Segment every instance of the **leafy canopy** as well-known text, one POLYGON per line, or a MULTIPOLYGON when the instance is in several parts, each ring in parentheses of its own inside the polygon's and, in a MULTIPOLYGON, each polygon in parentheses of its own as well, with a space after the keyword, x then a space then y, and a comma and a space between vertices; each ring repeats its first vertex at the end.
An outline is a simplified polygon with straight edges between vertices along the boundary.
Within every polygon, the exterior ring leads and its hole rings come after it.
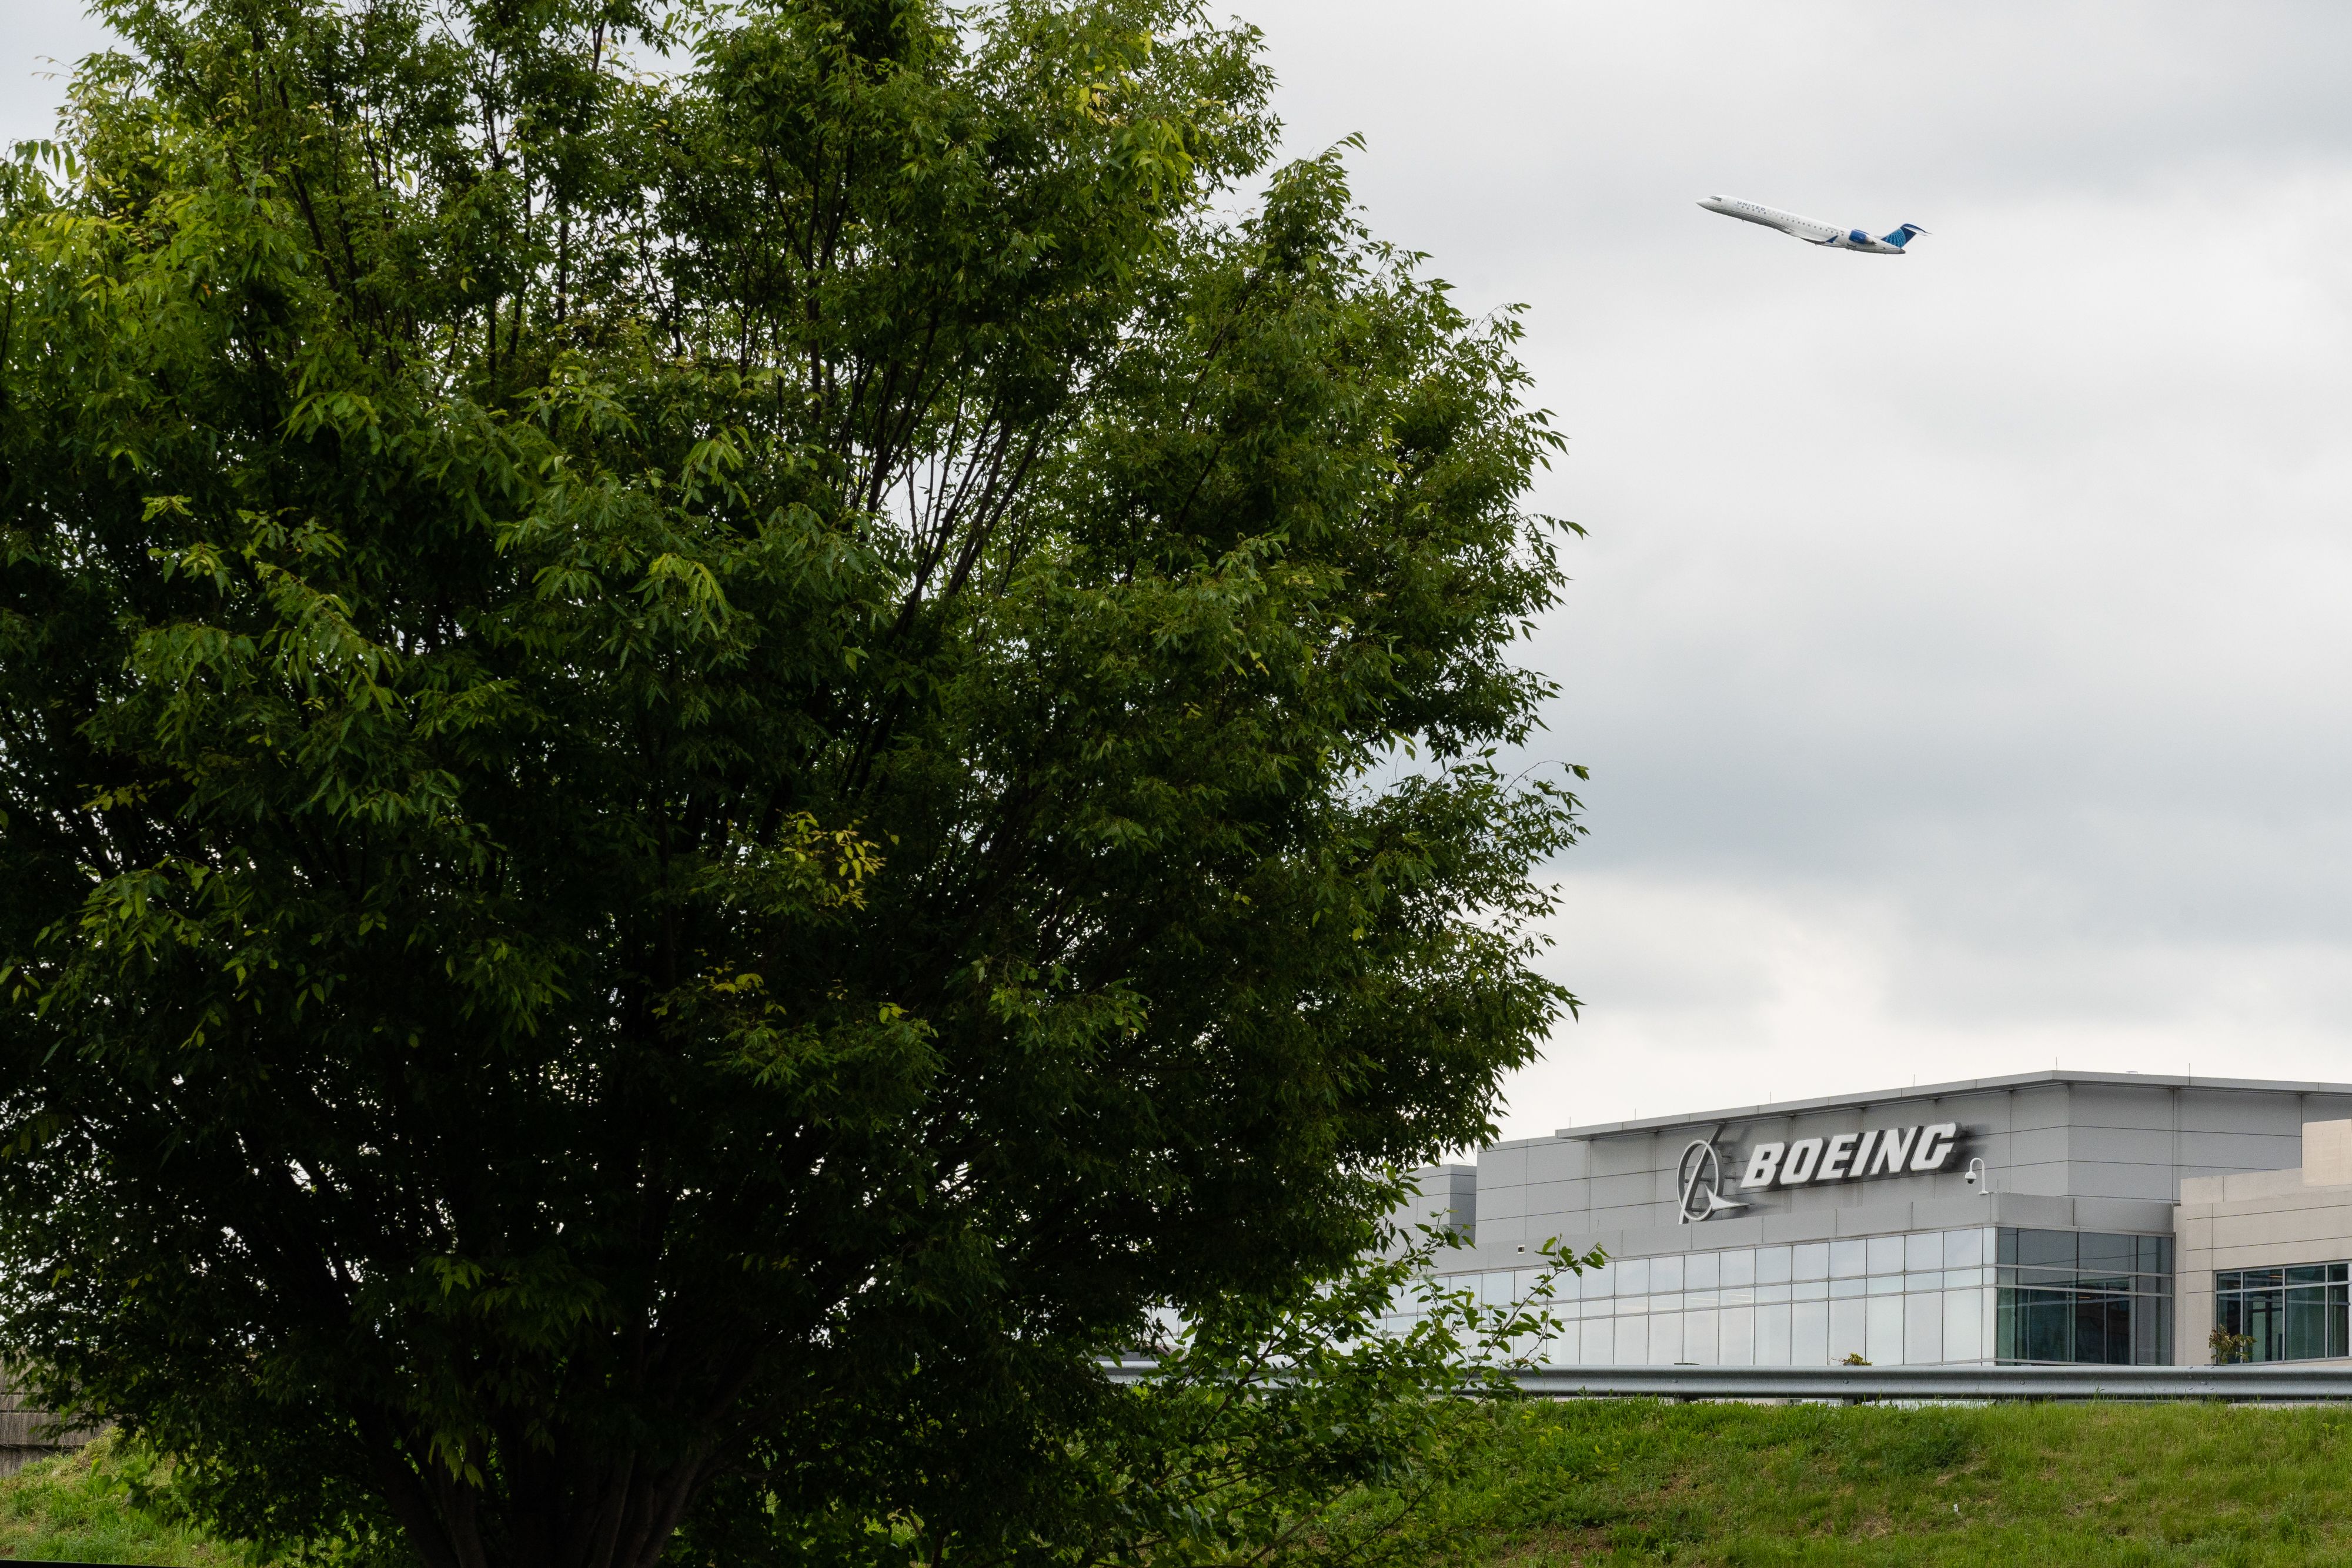
POLYGON ((107 0, 126 49, 84 63, 59 136, 0 172, 0 1334, 55 1401, 172 1451, 217 1528, 274 1542, 375 1542, 441 1568, 507 1563, 637 1568, 708 1511, 923 1521, 923 1553, 1005 1552, 1055 1500, 1014 1483, 1118 1405, 1095 1364, 1164 1310, 1291 1299, 1370 1240, 1395 1169, 1484 1134, 1498 1084, 1570 999, 1531 969, 1532 867, 1575 833, 1566 792, 1496 773, 1549 689, 1510 649, 1559 585, 1549 526, 1520 500, 1555 437, 1522 401, 1512 319, 1475 322, 1356 220, 1334 156, 1262 173, 1275 133, 1255 35, 1180 0, 766 0, 676 13, 640 0, 107 0))

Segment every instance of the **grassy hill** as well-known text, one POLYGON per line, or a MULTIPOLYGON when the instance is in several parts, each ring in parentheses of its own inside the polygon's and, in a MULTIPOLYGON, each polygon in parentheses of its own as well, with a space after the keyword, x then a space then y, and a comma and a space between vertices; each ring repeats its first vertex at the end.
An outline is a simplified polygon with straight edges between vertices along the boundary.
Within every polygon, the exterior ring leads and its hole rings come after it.
MULTIPOLYGON (((1495 1458, 1424 1521, 1428 1568, 1538 1568, 1570 1563, 2016 1565, 2272 1565, 2352 1562, 2352 1410, 2129 1405, 1896 1409, 1609 1402, 1514 1406, 1498 1411, 1495 1458)), ((149 1491, 151 1462, 103 1442, 80 1456, 42 1462, 0 1482, 0 1553, 15 1556, 237 1568, 244 1558, 172 1522, 149 1491)))
POLYGON ((150 1488, 163 1479, 154 1459, 137 1452, 118 1450, 110 1435, 76 1454, 42 1460, 0 1480, 0 1553, 8 1557, 121 1563, 173 1564, 184 1568, 243 1568, 245 1554, 214 1542, 170 1518, 150 1488))
POLYGON ((1475 1564, 1625 1563, 1754 1564, 2289 1564, 2352 1561, 2352 1410, 2193 1405, 2105 1405, 1896 1409, 1615 1402, 1525 1406, 1503 1412, 1502 1460, 1442 1506, 1439 1537, 1475 1564))

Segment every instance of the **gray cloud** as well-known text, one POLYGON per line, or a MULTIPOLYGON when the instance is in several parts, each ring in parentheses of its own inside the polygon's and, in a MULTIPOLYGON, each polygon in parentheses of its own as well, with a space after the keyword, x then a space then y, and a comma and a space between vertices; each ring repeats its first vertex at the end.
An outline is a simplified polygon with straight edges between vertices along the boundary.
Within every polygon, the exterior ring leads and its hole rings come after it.
POLYGON ((1579 581, 1535 653, 1564 684, 1549 747, 1593 767, 1591 841, 1570 858, 1553 962, 1590 1007, 1514 1089, 1512 1132, 1682 1106, 2046 1064, 2352 1075, 2352 447, 2342 431, 2351 387, 2352 123, 2330 78, 2352 18, 2336 7, 1484 5, 1458 8, 1261 5, 1296 149, 1363 131, 1357 186, 1380 230, 1427 252, 1472 304, 1529 303, 1528 358, 1573 446, 1540 498, 1593 530, 1571 554, 1579 581), (1720 191, 1873 229, 1912 219, 1936 231, 1903 260, 1822 253, 1695 208, 1720 191))

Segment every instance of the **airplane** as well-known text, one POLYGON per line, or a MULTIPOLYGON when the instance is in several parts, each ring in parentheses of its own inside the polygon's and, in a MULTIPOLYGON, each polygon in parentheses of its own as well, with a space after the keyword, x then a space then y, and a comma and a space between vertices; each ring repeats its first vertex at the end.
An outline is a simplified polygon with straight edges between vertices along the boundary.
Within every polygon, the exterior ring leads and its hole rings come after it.
POLYGON ((1829 224, 1722 195, 1713 195, 1696 204, 1709 211, 1769 227, 1816 245, 1875 254, 1902 255, 1909 238, 1929 232, 1907 222, 1882 237, 1874 238, 1862 229, 1843 230, 1829 224))

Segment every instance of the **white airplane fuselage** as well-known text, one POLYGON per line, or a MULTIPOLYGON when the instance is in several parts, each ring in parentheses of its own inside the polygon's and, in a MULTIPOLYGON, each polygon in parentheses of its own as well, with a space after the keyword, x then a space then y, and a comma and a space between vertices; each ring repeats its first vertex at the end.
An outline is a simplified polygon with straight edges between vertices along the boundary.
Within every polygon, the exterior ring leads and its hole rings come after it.
POLYGON ((1906 223, 1885 237, 1874 237, 1862 229, 1844 229, 1833 225, 1738 199, 1716 194, 1696 204, 1709 211, 1774 229, 1818 246, 1885 255, 1904 255, 1904 244, 1915 235, 1927 232, 1906 223))

